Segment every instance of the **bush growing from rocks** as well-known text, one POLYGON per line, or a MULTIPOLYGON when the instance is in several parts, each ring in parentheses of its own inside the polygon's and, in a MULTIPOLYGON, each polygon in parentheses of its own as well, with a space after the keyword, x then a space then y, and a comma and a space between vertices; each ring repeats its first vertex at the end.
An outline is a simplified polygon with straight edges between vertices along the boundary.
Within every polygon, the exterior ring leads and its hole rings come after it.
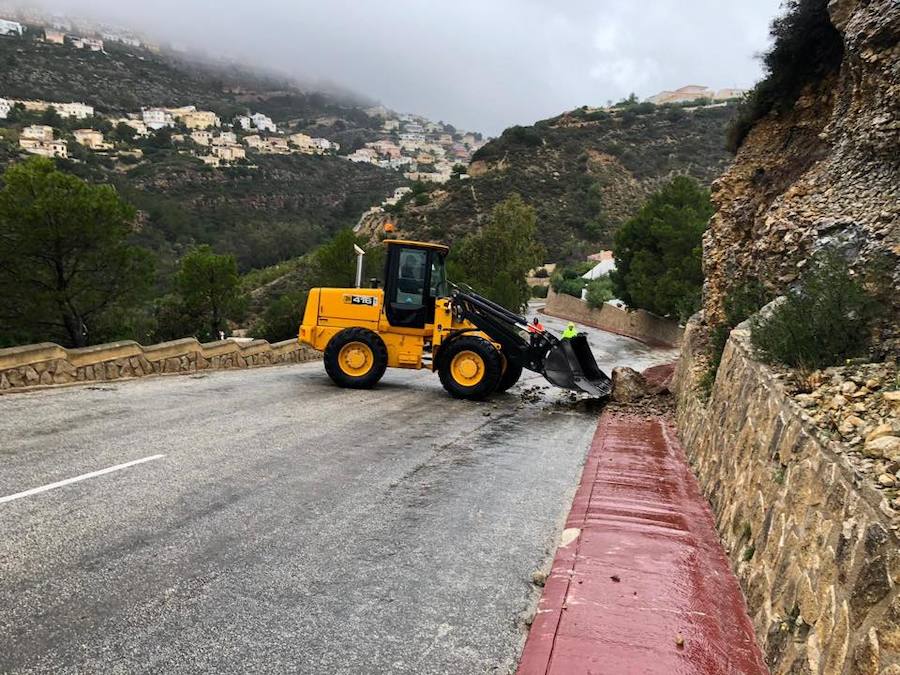
POLYGON ((725 318, 723 322, 710 327, 708 351, 709 363, 707 370, 700 382, 700 386, 708 394, 714 382, 728 338, 732 329, 752 316, 771 299, 760 283, 754 279, 734 286, 725 298, 724 307, 725 318))
POLYGON ((791 109, 805 86, 820 82, 839 68, 843 53, 843 40, 829 17, 827 0, 787 0, 784 5, 786 12, 772 23, 771 32, 774 42, 772 48, 762 57, 766 75, 748 95, 728 130, 726 146, 731 152, 736 153, 755 122, 774 110, 779 112, 791 109))
POLYGON ((799 287, 788 292, 784 299, 763 315, 756 316, 751 323, 751 341, 759 356, 764 360, 806 370, 816 369, 839 364, 846 359, 864 355, 870 343, 870 328, 880 306, 849 273, 845 262, 836 253, 826 253, 812 259, 810 266, 799 287))

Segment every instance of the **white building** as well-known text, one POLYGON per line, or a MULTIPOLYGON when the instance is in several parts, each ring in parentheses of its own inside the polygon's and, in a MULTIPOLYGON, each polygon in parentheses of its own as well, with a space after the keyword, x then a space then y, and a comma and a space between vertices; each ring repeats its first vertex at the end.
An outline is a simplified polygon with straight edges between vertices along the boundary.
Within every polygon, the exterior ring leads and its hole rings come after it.
POLYGON ((45 125, 32 125, 24 128, 21 133, 21 137, 24 139, 43 141, 52 141, 54 137, 54 131, 52 127, 45 125))
POLYGON ((0 35, 13 36, 22 36, 24 32, 24 29, 21 23, 4 19, 0 19, 0 35))
POLYGON ((346 157, 349 161, 357 163, 377 163, 378 159, 377 154, 372 148, 361 148, 346 157))
POLYGON ((412 158, 408 156, 402 156, 398 157, 389 159, 389 167, 393 169, 398 169, 402 167, 411 165, 413 162, 412 158))
POLYGON ((249 116, 239 116, 235 118, 235 122, 240 125, 243 130, 247 131, 251 129, 253 125, 252 120, 249 116))
POLYGON ((52 104, 57 113, 64 118, 85 119, 94 115, 94 107, 81 103, 73 102, 71 103, 52 104))
POLYGON ((593 255, 589 259, 598 263, 590 270, 583 275, 583 278, 589 281, 594 280, 607 275, 612 271, 616 269, 615 261, 613 251, 605 250, 593 255))
POLYGON ((303 153, 310 153, 315 152, 314 139, 308 135, 303 133, 296 133, 289 136, 288 138, 291 143, 299 148, 303 153))
POLYGON ((113 33, 107 33, 109 32, 101 34, 104 40, 112 42, 118 42, 133 47, 140 47, 141 44, 140 40, 124 35, 113 33))
POLYGON ((0 98, 0 119, 6 119, 11 111, 13 106, 13 102, 8 99, 0 98))
POLYGON ((204 146, 208 146, 213 138, 213 134, 211 132, 204 130, 196 130, 191 133, 191 138, 196 144, 204 146))
POLYGON ((148 135, 148 131, 146 123, 142 120, 127 118, 120 118, 112 120, 113 125, 116 126, 120 124, 124 124, 132 128, 138 134, 142 136, 148 135))
POLYGON ((102 52, 104 49, 104 42, 100 39, 70 36, 70 42, 72 46, 78 49, 87 49, 96 52, 102 52))
POLYGON ((204 129, 221 126, 221 122, 217 115, 211 111, 194 110, 178 111, 173 110, 172 114, 190 129, 204 129))
POLYGON ((65 142, 56 140, 51 140, 47 141, 27 138, 19 138, 19 146, 28 153, 48 157, 52 157, 67 158, 67 146, 65 142))
POLYGON ((251 115, 251 119, 256 129, 262 131, 267 131, 273 133, 277 132, 277 127, 271 118, 261 113, 256 113, 251 115))
POLYGON ((246 158, 246 152, 244 148, 237 145, 227 145, 225 146, 217 146, 213 147, 212 152, 214 156, 223 161, 230 162, 246 158))
POLYGON ((109 150, 112 146, 105 142, 103 133, 99 131, 91 129, 80 129, 74 131, 73 134, 76 142, 93 150, 109 150))
POLYGON ((155 108, 151 109, 146 109, 142 110, 142 119, 148 129, 157 130, 173 126, 173 119, 170 113, 162 109, 155 108))
POLYGON ((338 151, 340 147, 338 143, 332 142, 327 139, 321 138, 313 138, 313 145, 319 152, 324 153, 332 150, 336 152, 338 151))
POLYGON ((213 145, 224 146, 236 145, 238 141, 237 136, 234 132, 222 132, 211 141, 213 145))
POLYGON ((251 135, 243 138, 243 142, 251 149, 261 150, 266 144, 265 140, 258 135, 251 135))

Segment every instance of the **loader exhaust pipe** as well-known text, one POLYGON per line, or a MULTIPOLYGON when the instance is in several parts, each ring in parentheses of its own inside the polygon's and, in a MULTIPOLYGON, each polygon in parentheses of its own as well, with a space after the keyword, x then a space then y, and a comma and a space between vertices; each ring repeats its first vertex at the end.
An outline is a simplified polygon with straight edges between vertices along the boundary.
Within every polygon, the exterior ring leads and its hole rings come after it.
POLYGON ((365 251, 358 245, 354 244, 354 250, 357 256, 355 287, 361 289, 362 285, 363 267, 365 251))

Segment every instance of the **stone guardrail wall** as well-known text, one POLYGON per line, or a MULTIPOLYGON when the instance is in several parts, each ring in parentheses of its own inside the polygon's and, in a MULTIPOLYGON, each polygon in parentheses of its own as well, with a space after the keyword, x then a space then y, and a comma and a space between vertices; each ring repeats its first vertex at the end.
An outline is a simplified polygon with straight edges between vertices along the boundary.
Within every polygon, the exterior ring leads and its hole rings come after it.
POLYGON ((753 359, 746 323, 732 332, 708 403, 697 396, 696 383, 705 365, 698 357, 699 326, 689 322, 675 379, 678 429, 688 456, 716 516, 718 529, 744 592, 759 641, 774 675, 786 673, 897 675, 900 669, 900 550, 892 521, 897 516, 879 493, 860 479, 844 456, 832 451, 820 431, 802 420, 800 410, 771 371, 753 359))
POLYGON ((566 294, 558 294, 549 288, 544 314, 572 321, 636 339, 649 344, 668 346, 677 346, 681 343, 684 330, 675 322, 642 310, 627 311, 608 304, 599 309, 592 309, 584 301, 566 294))
POLYGON ((83 382, 105 381, 159 374, 183 374, 212 369, 246 368, 259 366, 307 361, 320 357, 320 353, 301 345, 294 339, 272 344, 264 340, 255 340, 243 343, 228 339, 209 343, 201 343, 192 337, 144 347, 134 341, 124 341, 68 350, 53 343, 47 343, 0 349, 0 392, 5 393, 36 387, 83 382))

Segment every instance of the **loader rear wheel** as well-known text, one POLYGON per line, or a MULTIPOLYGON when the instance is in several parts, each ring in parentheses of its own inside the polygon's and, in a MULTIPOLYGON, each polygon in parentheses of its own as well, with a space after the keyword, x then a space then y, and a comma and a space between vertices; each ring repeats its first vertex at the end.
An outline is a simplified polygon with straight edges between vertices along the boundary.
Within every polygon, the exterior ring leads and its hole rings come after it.
POLYGON ((468 336, 456 339, 449 344, 441 356, 441 365, 439 372, 441 383, 450 395, 456 398, 475 400, 483 399, 495 391, 499 383, 502 371, 502 362, 500 354, 490 342, 478 337, 468 336))
POLYGON ((498 393, 505 392, 518 382, 524 369, 520 363, 514 363, 506 359, 506 367, 499 381, 496 391, 498 393))
POLYGON ((375 332, 362 328, 349 328, 337 333, 328 343, 324 352, 324 363, 327 374, 339 386, 348 388, 363 389, 372 388, 383 376, 387 366, 388 354, 383 341, 375 332))

